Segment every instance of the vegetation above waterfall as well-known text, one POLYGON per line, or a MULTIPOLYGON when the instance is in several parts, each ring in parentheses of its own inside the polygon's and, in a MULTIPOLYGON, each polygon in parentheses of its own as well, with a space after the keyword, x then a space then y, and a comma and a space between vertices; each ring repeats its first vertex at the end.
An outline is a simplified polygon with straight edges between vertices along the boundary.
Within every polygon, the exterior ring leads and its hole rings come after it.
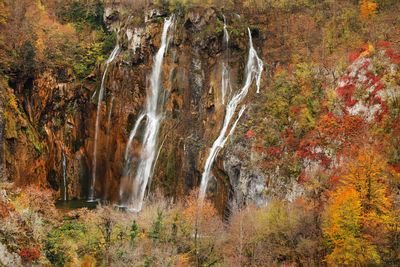
POLYGON ((115 266, 400 266, 400 7, 397 0, 166 0, 162 1, 142 0, 103 1, 99 0, 3 0, 0 6, 0 265, 115 266), (150 164, 145 200, 140 213, 130 213, 115 204, 121 204, 121 195, 132 195, 132 179, 125 179, 127 161, 135 171, 140 158, 149 158, 142 151, 141 139, 151 118, 143 118, 155 55, 162 44, 166 45, 165 56, 160 58, 159 79, 153 82, 162 94, 152 106, 161 107, 159 127, 152 143, 154 154, 150 164), (238 105, 225 132, 235 129, 209 165, 209 179, 205 201, 198 202, 199 187, 207 158, 224 122, 227 99, 244 86, 249 49, 248 30, 255 50, 264 63, 259 95, 254 77, 248 93, 238 105), (95 195, 103 200, 96 208, 62 209, 54 205, 60 199, 86 200, 92 172, 94 136, 98 129, 95 195), (121 50, 104 73, 104 66, 117 40, 121 50), (163 42, 161 36, 166 18, 171 18, 172 25, 163 42), (103 74, 104 96, 102 103, 97 101, 103 74), (224 81, 222 62, 229 70, 229 81, 224 81), (226 102, 221 100, 221 82, 226 86, 226 102), (136 136, 128 140, 137 120, 136 136), (229 44, 224 43, 224 28, 229 35, 229 44))

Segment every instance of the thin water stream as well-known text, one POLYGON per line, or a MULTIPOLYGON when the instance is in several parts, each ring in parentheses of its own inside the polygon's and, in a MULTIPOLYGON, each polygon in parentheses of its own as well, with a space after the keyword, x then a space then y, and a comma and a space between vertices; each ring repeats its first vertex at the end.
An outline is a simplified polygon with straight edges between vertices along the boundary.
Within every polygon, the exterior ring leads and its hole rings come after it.
POLYGON ((88 200, 90 201, 94 201, 95 200, 95 196, 94 187, 96 182, 97 160, 97 152, 98 138, 100 122, 100 114, 102 102, 104 95, 104 86, 106 74, 110 63, 111 63, 120 52, 120 47, 117 39, 117 43, 114 49, 107 60, 105 64, 105 67, 104 72, 102 78, 101 85, 98 98, 95 129, 94 146, 93 154, 92 173, 92 178, 91 183, 89 189, 89 196, 88 200))
MULTIPOLYGON (((257 54, 253 46, 250 29, 248 29, 249 39, 249 52, 246 68, 245 85, 230 99, 226 105, 225 115, 223 125, 217 138, 213 143, 206 161, 201 181, 199 199, 204 199, 210 177, 211 168, 219 152, 223 147, 229 136, 233 133, 236 126, 246 107, 247 106, 243 105, 238 115, 236 120, 225 138, 225 135, 228 130, 231 120, 239 104, 243 101, 246 96, 254 78, 256 78, 257 92, 258 94, 263 67, 263 63, 257 54)), ((223 86, 226 82, 223 77, 222 82, 223 86)))

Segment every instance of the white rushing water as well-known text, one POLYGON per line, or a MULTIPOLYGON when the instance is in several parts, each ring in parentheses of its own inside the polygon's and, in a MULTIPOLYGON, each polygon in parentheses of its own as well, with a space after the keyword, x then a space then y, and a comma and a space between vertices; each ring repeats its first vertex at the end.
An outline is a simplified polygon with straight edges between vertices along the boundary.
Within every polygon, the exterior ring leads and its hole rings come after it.
POLYGON ((129 155, 131 147, 132 142, 140 125, 140 124, 144 118, 145 118, 146 114, 140 114, 137 119, 133 128, 130 133, 130 135, 127 144, 125 152, 125 161, 129 161, 129 155))
MULTIPOLYGON (((150 86, 147 90, 145 108, 145 112, 140 114, 130 134, 125 154, 125 163, 130 165, 129 157, 131 144, 142 121, 146 116, 145 126, 141 144, 142 144, 140 157, 136 172, 135 178, 132 181, 132 191, 126 203, 121 203, 126 206, 127 206, 128 210, 137 212, 141 210, 145 191, 148 182, 151 178, 155 164, 155 160, 157 152, 158 134, 163 117, 162 110, 159 106, 159 100, 161 93, 162 85, 161 76, 163 59, 168 45, 168 31, 173 22, 173 16, 165 20, 161 38, 161 45, 158 51, 154 57, 151 76, 150 77, 150 86)), ((130 166, 126 166, 125 169, 131 181, 131 173, 130 166)), ((125 189, 120 187, 120 195, 122 195, 125 189)))
POLYGON ((96 119, 95 129, 94 146, 93 155, 92 174, 92 178, 89 190, 89 200, 92 201, 95 199, 94 192, 94 188, 96 180, 97 157, 97 151, 98 135, 100 120, 100 116, 101 106, 104 94, 104 84, 107 71, 109 65, 115 58, 120 52, 120 47, 117 39, 117 43, 114 49, 107 60, 105 64, 105 67, 104 72, 102 78, 100 90, 98 98, 97 108, 96 119))
POLYGON ((221 78, 221 92, 222 104, 225 104, 226 92, 229 87, 230 89, 230 83, 229 70, 223 61, 222 65, 221 78))
POLYGON ((226 46, 229 42, 229 37, 228 32, 226 26, 226 20, 225 16, 223 16, 224 22, 224 29, 223 27, 224 35, 224 40, 226 44, 226 46))
POLYGON ((63 174, 64 191, 64 201, 68 200, 67 199, 67 184, 66 179, 67 163, 66 161, 65 148, 63 143, 62 150, 62 158, 63 174))
POLYGON ((246 107, 245 104, 240 110, 236 120, 232 126, 227 136, 225 137, 227 131, 231 120, 235 112, 238 105, 243 101, 246 96, 251 85, 254 77, 256 78, 257 92, 258 94, 260 84, 263 67, 263 62, 258 56, 254 48, 252 43, 252 39, 250 29, 248 29, 249 39, 249 51, 248 58, 246 66, 246 72, 245 83, 243 87, 229 100, 226 106, 225 115, 224 121, 218 137, 213 144, 211 148, 207 159, 205 165, 201 180, 199 197, 202 201, 205 196, 210 176, 211 169, 215 159, 219 152, 221 150, 228 139, 229 136, 233 133, 236 126, 246 107))
POLYGON ((114 97, 112 97, 110 102, 110 106, 107 120, 107 129, 106 133, 107 135, 107 139, 106 143, 107 149, 106 151, 108 151, 110 139, 111 120, 112 114, 113 109, 114 97))
MULTIPOLYGON (((225 62, 222 62, 222 66, 221 81, 222 104, 225 104, 225 98, 227 89, 230 88, 229 66, 229 64, 225 62)), ((225 47, 226 51, 226 61, 230 62, 229 61, 229 36, 228 32, 226 28, 226 24, 225 15, 224 18, 224 27, 223 46, 225 47)))

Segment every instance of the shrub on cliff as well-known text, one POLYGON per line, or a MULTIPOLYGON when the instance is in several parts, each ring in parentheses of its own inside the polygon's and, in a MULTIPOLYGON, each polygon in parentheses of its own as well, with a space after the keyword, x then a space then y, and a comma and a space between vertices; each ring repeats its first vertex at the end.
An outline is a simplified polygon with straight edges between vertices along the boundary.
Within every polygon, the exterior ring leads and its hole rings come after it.
POLYGON ((30 263, 34 262, 41 257, 37 249, 35 248, 23 248, 19 253, 24 263, 30 263))

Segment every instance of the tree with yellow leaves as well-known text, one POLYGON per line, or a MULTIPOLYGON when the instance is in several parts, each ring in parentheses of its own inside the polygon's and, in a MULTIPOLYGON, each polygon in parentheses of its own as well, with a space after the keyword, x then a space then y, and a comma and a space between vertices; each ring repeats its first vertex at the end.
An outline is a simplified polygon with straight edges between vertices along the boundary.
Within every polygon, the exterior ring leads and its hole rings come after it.
POLYGON ((344 188, 334 197, 333 202, 327 209, 325 218, 326 222, 324 229, 324 234, 328 241, 328 246, 331 251, 326 258, 328 265, 336 266, 349 265, 357 265, 357 263, 367 264, 374 263, 379 263, 379 256, 375 246, 362 237, 362 213, 361 202, 357 191, 351 187, 344 188))
POLYGON ((364 265, 377 264, 381 263, 380 246, 385 244, 386 235, 388 228, 393 222, 391 215, 393 209, 388 187, 386 184, 385 165, 383 160, 381 160, 377 154, 370 151, 362 150, 354 161, 347 164, 345 173, 342 177, 340 186, 331 195, 331 201, 326 210, 323 230, 330 251, 326 258, 327 263, 334 266, 345 265, 364 265))

